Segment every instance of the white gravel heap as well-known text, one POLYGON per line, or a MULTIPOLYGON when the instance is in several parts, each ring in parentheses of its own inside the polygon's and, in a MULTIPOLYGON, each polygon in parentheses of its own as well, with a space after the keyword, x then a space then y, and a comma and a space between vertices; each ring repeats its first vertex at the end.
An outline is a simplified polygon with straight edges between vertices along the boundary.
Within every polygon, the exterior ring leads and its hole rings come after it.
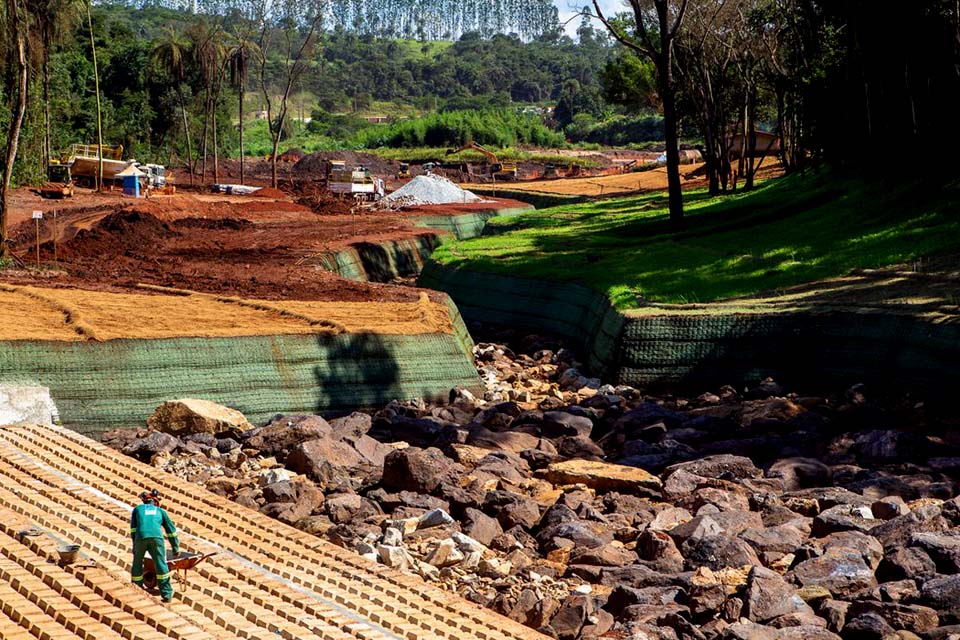
POLYGON ((415 206, 437 204, 470 203, 483 202, 482 198, 471 192, 461 188, 447 178, 430 174, 418 176, 401 188, 384 198, 385 204, 389 206, 415 206))

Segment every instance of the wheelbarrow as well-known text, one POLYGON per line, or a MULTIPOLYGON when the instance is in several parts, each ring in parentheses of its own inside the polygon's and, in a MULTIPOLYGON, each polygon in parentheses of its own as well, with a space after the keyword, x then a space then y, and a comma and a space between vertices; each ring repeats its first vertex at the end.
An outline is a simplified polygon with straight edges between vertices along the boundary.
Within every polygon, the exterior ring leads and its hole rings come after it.
MULTIPOLYGON (((198 564, 217 554, 213 552, 205 554, 180 552, 180 554, 167 558, 167 563, 169 571, 175 574, 181 584, 185 585, 187 581, 187 572, 198 564)), ((143 558, 143 585, 147 588, 153 588, 157 586, 157 576, 155 566, 153 560, 148 556, 143 558)))

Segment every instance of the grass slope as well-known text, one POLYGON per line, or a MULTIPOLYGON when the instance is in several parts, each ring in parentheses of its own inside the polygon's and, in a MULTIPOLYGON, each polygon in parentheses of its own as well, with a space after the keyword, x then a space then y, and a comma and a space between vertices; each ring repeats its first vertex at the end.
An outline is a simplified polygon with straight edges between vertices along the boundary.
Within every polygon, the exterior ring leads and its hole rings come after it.
POLYGON ((433 256, 443 264, 477 270, 558 281, 576 281, 607 293, 619 309, 637 308, 645 301, 669 303, 706 302, 779 290, 794 285, 844 274, 856 268, 873 268, 906 262, 960 248, 960 218, 956 215, 960 183, 944 189, 929 189, 918 183, 874 183, 824 172, 817 175, 793 176, 768 182, 751 193, 711 199, 705 192, 686 193, 687 229, 675 233, 668 224, 665 193, 547 209, 516 218, 491 220, 496 235, 444 245, 433 256))

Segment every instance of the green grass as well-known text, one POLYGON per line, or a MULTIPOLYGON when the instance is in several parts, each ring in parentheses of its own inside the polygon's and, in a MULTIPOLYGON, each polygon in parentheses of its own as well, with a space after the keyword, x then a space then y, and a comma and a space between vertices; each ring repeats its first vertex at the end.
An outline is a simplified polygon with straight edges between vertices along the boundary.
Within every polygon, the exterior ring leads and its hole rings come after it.
POLYGON ((960 218, 956 214, 960 186, 957 182, 946 188, 932 188, 916 183, 868 182, 825 172, 805 177, 793 176, 765 183, 751 193, 711 199, 704 191, 686 193, 687 219, 686 229, 675 233, 668 224, 665 193, 553 208, 513 218, 491 220, 496 235, 443 245, 433 256, 445 265, 557 281, 576 281, 606 293, 619 309, 637 308, 645 302, 676 303, 707 302, 780 290, 798 284, 845 274, 856 268, 873 268, 906 262, 960 248, 960 218))

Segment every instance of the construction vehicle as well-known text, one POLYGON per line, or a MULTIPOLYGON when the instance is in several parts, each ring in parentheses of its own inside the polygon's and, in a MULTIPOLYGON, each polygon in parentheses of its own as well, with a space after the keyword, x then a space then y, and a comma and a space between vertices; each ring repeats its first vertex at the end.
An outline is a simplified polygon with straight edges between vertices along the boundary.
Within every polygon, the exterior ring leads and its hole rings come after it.
POLYGON ((150 163, 142 165, 138 163, 135 163, 138 168, 146 174, 145 178, 147 185, 153 193, 174 193, 175 187, 167 183, 164 166, 150 163))
POLYGON ((73 144, 57 158, 50 158, 50 166, 60 165, 69 167, 73 179, 79 184, 92 187, 96 186, 101 162, 103 166, 103 183, 115 182, 116 175, 128 167, 131 162, 122 160, 123 150, 122 144, 114 147, 80 144, 73 144))
POLYGON ((145 174, 144 183, 152 192, 171 193, 174 188, 167 185, 164 165, 154 164, 142 164, 133 160, 123 160, 124 147, 120 145, 114 147, 100 146, 98 158, 98 145, 73 144, 59 156, 50 159, 47 167, 49 183, 54 183, 49 190, 45 184, 41 191, 42 195, 49 191, 52 195, 46 197, 67 197, 72 196, 74 182, 91 188, 96 186, 101 162, 103 166, 103 184, 117 183, 119 174, 132 165, 145 174), (70 184, 69 196, 66 187, 60 188, 56 184, 70 184))
POLYGON ((399 169, 396 176, 398 180, 411 178, 410 166, 409 163, 400 163, 399 169))
POLYGON ((471 141, 455 150, 451 149, 446 152, 447 156, 454 155, 466 150, 473 150, 478 152, 486 158, 489 164, 489 170, 492 177, 498 178, 516 180, 518 171, 516 162, 501 162, 496 155, 483 147, 471 141))
POLYGON ((330 161, 327 176, 327 187, 330 192, 342 197, 346 195, 358 200, 364 200, 372 202, 380 200, 385 194, 384 181, 371 175, 366 167, 358 166, 348 169, 344 161, 330 161))
POLYGON ((60 199, 69 197, 73 197, 75 188, 71 173, 71 169, 69 165, 56 164, 50 163, 47 168, 47 182, 40 186, 39 191, 41 197, 55 199, 60 199))

